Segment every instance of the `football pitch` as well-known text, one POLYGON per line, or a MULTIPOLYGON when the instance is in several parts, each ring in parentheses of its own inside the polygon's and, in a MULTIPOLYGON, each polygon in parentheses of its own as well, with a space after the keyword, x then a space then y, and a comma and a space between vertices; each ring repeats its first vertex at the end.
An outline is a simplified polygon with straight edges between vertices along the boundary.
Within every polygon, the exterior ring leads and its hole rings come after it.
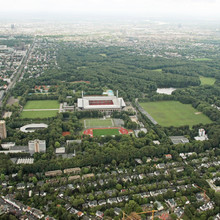
POLYGON ((99 118, 95 119, 85 119, 84 122, 84 127, 87 128, 91 128, 106 127, 110 127, 114 126, 113 120, 112 119, 108 119, 99 118))
POLYGON ((93 136, 99 136, 114 135, 119 135, 119 133, 118 129, 94 129, 93 132, 93 136))
POLYGON ((48 110, 50 111, 24 111, 22 112, 20 117, 23 118, 42 118, 55 117, 57 115, 58 111, 56 110, 50 110, 52 111, 48 110))
POLYGON ((31 100, 33 101, 29 101, 25 104, 24 109, 59 109, 59 102, 56 100, 31 100))
POLYGON ((177 127, 181 126, 188 125, 191 127, 194 125, 202 123, 203 124, 213 123, 212 122, 209 118, 202 113, 193 108, 190 104, 183 104, 177 101, 160 101, 156 102, 153 102, 139 103, 142 108, 146 111, 162 126, 167 126, 165 127, 173 126, 177 127))

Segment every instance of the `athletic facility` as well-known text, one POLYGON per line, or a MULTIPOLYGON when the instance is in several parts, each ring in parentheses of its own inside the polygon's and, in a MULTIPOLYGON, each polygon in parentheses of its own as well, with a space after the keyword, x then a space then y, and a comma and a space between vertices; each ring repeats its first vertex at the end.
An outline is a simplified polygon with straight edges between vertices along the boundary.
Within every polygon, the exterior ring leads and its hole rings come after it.
POLYGON ((78 110, 87 111, 96 111, 107 112, 105 113, 110 114, 114 111, 121 111, 126 105, 123 99, 118 97, 118 93, 117 91, 117 96, 83 96, 83 91, 82 93, 82 98, 78 98, 77 103, 78 110))
POLYGON ((124 126, 124 121, 122 119, 110 118, 88 118, 90 119, 85 119, 83 120, 83 124, 85 129, 92 128, 100 128, 115 127, 119 127, 124 126))
POLYGON ((183 104, 177 101, 157 101, 153 102, 139 103, 141 107, 153 117, 161 126, 169 127, 170 126, 174 126, 176 127, 188 125, 191 127, 194 125, 202 123, 203 124, 213 123, 212 122, 207 116, 195 109, 189 104, 183 104))
POLYGON ((88 129, 83 132, 84 135, 89 135, 90 137, 101 136, 113 136, 123 134, 129 134, 129 131, 127 129, 120 127, 113 127, 109 128, 92 128, 88 129))

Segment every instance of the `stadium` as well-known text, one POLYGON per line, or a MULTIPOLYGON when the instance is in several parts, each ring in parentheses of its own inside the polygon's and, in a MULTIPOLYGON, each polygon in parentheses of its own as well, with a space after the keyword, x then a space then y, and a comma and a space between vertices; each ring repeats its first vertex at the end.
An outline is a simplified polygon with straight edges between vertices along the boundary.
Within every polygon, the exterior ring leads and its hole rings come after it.
POLYGON ((117 96, 83 96, 83 91, 82 93, 82 98, 78 98, 77 103, 78 110, 87 111, 94 111, 94 110, 108 113, 109 114, 110 114, 114 111, 121 111, 126 105, 123 99, 124 98, 118 98, 118 93, 117 91, 117 96))
POLYGON ((25 133, 33 132, 37 130, 47 128, 48 126, 49 125, 42 123, 38 123, 40 124, 29 124, 21 127, 20 130, 21 131, 25 133))

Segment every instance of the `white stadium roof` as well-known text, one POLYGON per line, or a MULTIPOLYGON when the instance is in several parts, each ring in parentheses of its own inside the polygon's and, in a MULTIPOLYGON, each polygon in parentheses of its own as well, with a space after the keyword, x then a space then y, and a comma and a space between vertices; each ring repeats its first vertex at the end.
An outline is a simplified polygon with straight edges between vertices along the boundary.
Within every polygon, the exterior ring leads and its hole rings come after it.
POLYGON ((29 124, 24 126, 20 128, 20 131, 27 133, 29 132, 33 132, 37 129, 41 129, 49 127, 47 126, 49 125, 42 123, 38 123, 40 124, 29 124))
POLYGON ((86 110, 99 109, 120 109, 126 106, 125 102, 124 102, 123 98, 119 98, 115 96, 86 96, 82 98, 78 98, 77 103, 78 108, 82 108, 86 110), (108 102, 111 104, 91 104, 91 102, 102 102, 108 102))

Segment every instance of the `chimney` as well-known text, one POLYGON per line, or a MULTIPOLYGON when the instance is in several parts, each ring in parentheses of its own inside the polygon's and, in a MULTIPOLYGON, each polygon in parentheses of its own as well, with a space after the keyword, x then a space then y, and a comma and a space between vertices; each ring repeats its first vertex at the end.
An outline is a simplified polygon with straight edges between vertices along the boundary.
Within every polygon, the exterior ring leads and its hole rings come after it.
POLYGON ((83 90, 82 92, 82 99, 83 97, 83 90))
POLYGON ((118 97, 118 89, 116 93, 117 95, 117 99, 118 97))

